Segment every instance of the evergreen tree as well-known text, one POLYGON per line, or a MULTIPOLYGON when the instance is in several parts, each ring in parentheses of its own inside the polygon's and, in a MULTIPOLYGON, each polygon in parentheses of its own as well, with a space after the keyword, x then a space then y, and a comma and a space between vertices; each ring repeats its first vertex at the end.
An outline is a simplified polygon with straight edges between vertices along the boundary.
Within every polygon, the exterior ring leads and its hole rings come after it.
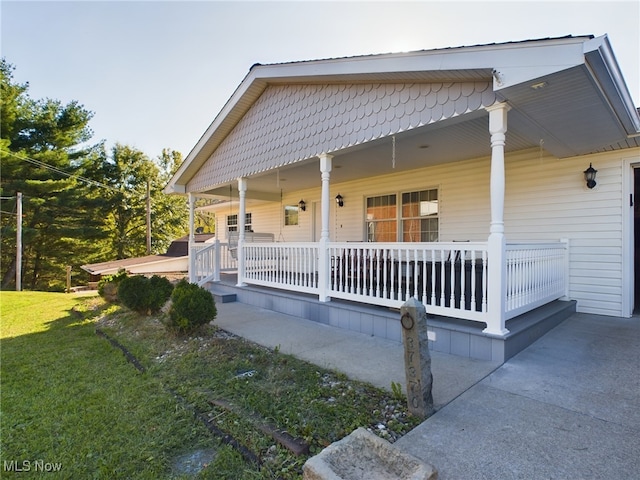
MULTIPOLYGON (((87 240, 100 235, 99 219, 87 213, 92 211, 99 197, 82 178, 87 165, 97 153, 97 146, 83 146, 93 136, 88 124, 93 114, 75 101, 65 104, 52 99, 33 100, 27 95, 28 85, 13 83, 13 66, 2 59, 0 63, 0 82, 2 94, 2 124, 0 154, 2 168, 0 185, 3 197, 15 197, 17 192, 23 192, 23 285, 32 289, 61 289, 65 284, 65 265, 72 265, 75 259, 94 248, 87 240)), ((14 282, 16 263, 15 238, 15 216, 4 214, 2 218, 2 286, 6 288, 14 282)), ((2 202, 3 211, 16 212, 14 200, 2 202)))
POLYGON ((103 144, 87 145, 93 134, 88 125, 93 114, 75 101, 65 104, 52 99, 34 100, 27 95, 28 85, 13 82, 13 66, 2 59, 0 65, 1 106, 0 155, 1 166, 0 195, 7 200, 2 201, 0 262, 3 289, 12 287, 15 279, 16 257, 16 192, 23 192, 23 235, 22 278, 24 287, 32 289, 63 289, 66 281, 65 267, 70 264, 77 272, 80 265, 145 255, 146 251, 146 199, 148 182, 151 201, 152 253, 164 253, 172 240, 185 234, 188 226, 188 208, 184 198, 166 196, 162 190, 182 161, 181 153, 165 149, 157 160, 150 160, 143 152, 117 143, 108 154, 103 144))

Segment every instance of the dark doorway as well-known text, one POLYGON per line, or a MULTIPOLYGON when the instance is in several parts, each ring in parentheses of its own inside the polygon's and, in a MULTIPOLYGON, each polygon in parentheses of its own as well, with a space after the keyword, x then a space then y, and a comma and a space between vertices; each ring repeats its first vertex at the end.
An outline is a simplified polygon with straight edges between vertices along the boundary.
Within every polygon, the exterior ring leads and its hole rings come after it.
POLYGON ((634 194, 633 198, 634 212, 634 292, 634 314, 636 315, 640 314, 640 168, 634 168, 634 194))

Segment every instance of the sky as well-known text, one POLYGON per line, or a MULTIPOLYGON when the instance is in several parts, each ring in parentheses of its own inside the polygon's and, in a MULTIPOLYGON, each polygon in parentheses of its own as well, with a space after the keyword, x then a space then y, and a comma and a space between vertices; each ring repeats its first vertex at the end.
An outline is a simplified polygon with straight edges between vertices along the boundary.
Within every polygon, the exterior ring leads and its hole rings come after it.
POLYGON ((0 54, 15 67, 14 82, 29 82, 29 94, 33 99, 50 98, 66 103, 75 100, 94 113, 90 126, 94 133, 93 142, 105 141, 108 149, 117 142, 135 147, 154 159, 165 147, 188 154, 255 63, 262 64, 495 43, 572 35, 607 34, 636 106, 640 106, 640 1, 487 1, 301 1, 117 1, 0 1, 0 54))

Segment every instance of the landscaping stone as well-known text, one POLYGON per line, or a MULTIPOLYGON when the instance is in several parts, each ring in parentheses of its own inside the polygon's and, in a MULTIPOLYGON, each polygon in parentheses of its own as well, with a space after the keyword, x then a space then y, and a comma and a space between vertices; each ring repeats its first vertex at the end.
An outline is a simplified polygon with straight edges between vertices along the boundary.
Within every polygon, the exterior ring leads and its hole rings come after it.
POLYGON ((392 444, 363 428, 359 428, 341 440, 330 445, 319 454, 307 460, 303 467, 303 480, 437 480, 437 470, 432 466, 411 455, 402 452, 396 448, 392 444))
POLYGON ((176 458, 173 465, 174 472, 179 475, 197 475, 208 465, 214 460, 217 453, 215 449, 201 449, 182 455, 176 458))

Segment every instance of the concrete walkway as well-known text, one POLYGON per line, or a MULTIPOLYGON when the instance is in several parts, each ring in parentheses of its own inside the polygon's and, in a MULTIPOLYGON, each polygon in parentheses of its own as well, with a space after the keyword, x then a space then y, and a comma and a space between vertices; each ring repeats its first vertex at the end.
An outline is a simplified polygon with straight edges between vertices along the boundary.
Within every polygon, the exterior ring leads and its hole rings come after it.
MULTIPOLYGON (((433 392, 437 413, 396 442, 397 447, 435 466, 441 480, 490 479, 639 479, 640 472, 640 317, 625 319, 581 314, 576 314, 503 365, 432 352, 433 392)), ((360 334, 238 303, 219 303, 216 325, 262 345, 280 350, 321 366, 344 372, 349 376, 389 390, 393 381, 405 385, 402 344, 360 334)))
POLYGON ((607 479, 628 480, 640 478, 640 317, 626 319, 580 314, 575 314, 467 391, 397 442, 397 447, 437 466, 440 480, 463 479, 607 479))
MULTIPOLYGON (((281 351, 322 367, 343 372, 353 379, 360 380, 390 391, 392 382, 401 384, 404 390, 406 384, 403 355, 403 347, 401 343, 338 328, 237 302, 217 304, 218 313, 215 324, 221 328, 258 344, 271 348, 277 348, 281 351)), ((431 352, 432 362, 434 407, 438 410, 496 369, 499 365, 492 362, 469 359, 437 352, 431 352)))

